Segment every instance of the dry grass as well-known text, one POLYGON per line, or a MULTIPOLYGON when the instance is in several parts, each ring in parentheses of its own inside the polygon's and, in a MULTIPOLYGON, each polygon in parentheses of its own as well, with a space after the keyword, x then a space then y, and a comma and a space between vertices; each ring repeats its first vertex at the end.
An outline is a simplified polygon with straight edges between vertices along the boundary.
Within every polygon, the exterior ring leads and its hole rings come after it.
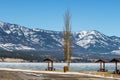
POLYGON ((21 78, 19 76, 15 75, 15 71, 14 74, 12 71, 11 73, 7 71, 0 71, 0 80, 21 80, 21 78))
POLYGON ((80 72, 82 73, 95 75, 98 75, 106 77, 111 77, 116 78, 120 78, 120 74, 114 74, 111 72, 80 72))
MULTIPOLYGON (((57 80, 118 80, 116 79, 107 79, 103 78, 93 77, 81 75, 69 74, 70 75, 64 74, 51 74, 41 73, 37 72, 39 73, 34 73, 32 74, 28 72, 28 74, 27 74, 24 72, 17 71, 19 72, 15 71, 0 71, 0 80, 54 80, 52 79, 57 80), (42 79, 43 78, 45 79, 42 79)), ((109 72, 86 72, 76 71, 78 72, 87 74, 100 75, 108 77, 112 77, 111 76, 116 78, 116 77, 120 78, 120 75, 113 74, 109 72)), ((63 70, 58 70, 60 71, 54 71, 57 72, 63 72, 63 70)), ((75 71, 69 71, 72 72, 77 72, 75 71)))
MULTIPOLYGON (((120 78, 120 74, 114 74, 111 72, 89 72, 85 71, 87 72, 83 71, 77 71, 73 70, 75 71, 68 71, 71 72, 76 72, 83 73, 87 74, 98 75, 102 76, 107 77, 120 78)), ((58 71, 54 71, 57 72, 65 72, 62 70, 56 70, 58 71)))

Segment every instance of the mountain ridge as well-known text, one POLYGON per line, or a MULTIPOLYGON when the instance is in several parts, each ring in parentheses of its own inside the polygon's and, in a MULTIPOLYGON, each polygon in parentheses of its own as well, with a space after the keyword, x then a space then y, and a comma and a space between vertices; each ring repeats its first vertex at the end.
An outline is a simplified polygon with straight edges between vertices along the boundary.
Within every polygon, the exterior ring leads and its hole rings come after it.
MULTIPOLYGON (((0 48, 1 50, 12 51, 22 50, 35 51, 59 51, 63 52, 63 35, 62 31, 58 31, 46 30, 36 28, 34 29, 30 29, 26 27, 17 25, 18 24, 13 24, 2 22, 0 22, 0 48)), ((91 53, 92 54, 107 54, 105 53, 112 54, 119 54, 120 48, 120 37, 114 36, 107 36, 104 34, 98 31, 94 30, 89 30, 87 31, 83 31, 72 33, 73 44, 74 48, 73 53, 78 56, 81 54, 91 53)))

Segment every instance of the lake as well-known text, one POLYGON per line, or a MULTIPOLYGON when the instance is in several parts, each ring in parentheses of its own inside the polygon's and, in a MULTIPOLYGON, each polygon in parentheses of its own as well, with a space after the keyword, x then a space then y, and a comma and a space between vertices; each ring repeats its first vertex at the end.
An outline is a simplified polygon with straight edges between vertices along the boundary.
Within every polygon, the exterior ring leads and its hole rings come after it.
MULTIPOLYGON (((24 69, 39 70, 45 70, 47 67, 47 63, 14 63, 4 62, 0 62, 0 68, 5 68, 20 69, 24 69)), ((99 65, 101 64, 98 63, 71 63, 70 66, 70 70, 85 71, 97 71, 99 69, 99 65)), ((56 70, 63 70, 63 67, 67 64, 65 63, 54 63, 54 66, 56 70)), ((109 71, 113 71, 115 68, 115 64, 113 63, 106 63, 106 69, 109 71)), ((118 69, 120 69, 120 63, 118 63, 118 69)))

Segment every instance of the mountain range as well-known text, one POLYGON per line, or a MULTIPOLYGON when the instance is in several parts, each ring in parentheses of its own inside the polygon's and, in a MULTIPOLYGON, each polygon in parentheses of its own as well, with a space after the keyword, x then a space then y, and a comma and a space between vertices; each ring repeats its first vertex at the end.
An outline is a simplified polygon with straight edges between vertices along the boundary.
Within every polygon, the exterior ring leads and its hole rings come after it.
MULTIPOLYGON (((13 24, 0 21, 0 50, 11 51, 9 52, 18 51, 53 51, 57 51, 63 53, 63 32, 61 31, 53 31, 40 29, 36 28, 37 29, 32 29, 22 26, 16 25, 18 24, 13 24)), ((73 56, 83 56, 81 57, 89 56, 86 58, 93 58, 90 56, 95 56, 95 54, 98 58, 98 54, 103 56, 107 55, 111 57, 110 55, 120 55, 120 37, 114 36, 108 36, 98 31, 94 30, 90 30, 88 31, 73 32, 72 34, 73 46, 73 56)))

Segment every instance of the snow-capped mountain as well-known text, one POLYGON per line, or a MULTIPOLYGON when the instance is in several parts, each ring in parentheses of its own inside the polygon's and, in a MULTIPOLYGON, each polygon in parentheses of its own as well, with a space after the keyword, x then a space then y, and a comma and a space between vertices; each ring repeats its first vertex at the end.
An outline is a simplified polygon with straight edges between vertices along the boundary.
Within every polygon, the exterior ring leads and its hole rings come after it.
MULTIPOLYGON (((14 24, 7 23, 3 22, 0 22, 0 49, 9 51, 20 50, 26 50, 43 51, 58 51, 63 50, 63 36, 62 31, 60 32, 56 31, 52 31, 39 29, 31 29, 21 26, 14 24)), ((117 54, 120 49, 120 38, 115 36, 107 36, 103 34, 98 31, 94 30, 90 30, 92 31, 82 31, 71 34, 74 36, 72 36, 74 43, 74 53, 80 54, 78 53, 110 53, 114 52, 114 54, 117 50, 117 54)))
POLYGON ((115 37, 111 36, 113 37, 107 36, 103 34, 98 31, 94 30, 91 31, 82 31, 78 33, 77 32, 75 38, 76 40, 76 44, 83 47, 84 48, 89 52, 96 52, 94 53, 99 52, 104 53, 105 52, 109 52, 114 50, 118 50, 120 46, 120 38, 118 37, 116 37, 114 36, 115 37))
POLYGON ((52 50, 52 49, 56 50, 61 49, 62 45, 62 40, 61 42, 62 38, 61 40, 62 35, 61 32, 52 31, 37 29, 31 29, 21 26, 14 24, 7 23, 1 22, 0 23, 0 45, 1 49, 10 50, 10 51, 13 50, 52 50))

